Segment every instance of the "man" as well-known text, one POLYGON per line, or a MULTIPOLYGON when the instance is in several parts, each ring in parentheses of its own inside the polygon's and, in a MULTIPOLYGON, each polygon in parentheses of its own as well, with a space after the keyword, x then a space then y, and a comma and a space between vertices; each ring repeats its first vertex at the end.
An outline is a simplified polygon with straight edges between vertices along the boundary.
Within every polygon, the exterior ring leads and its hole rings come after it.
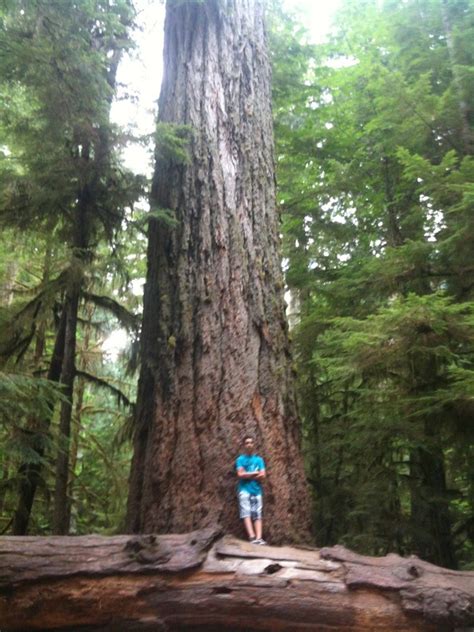
POLYGON ((239 455, 236 461, 236 469, 238 480, 238 494, 240 518, 243 520, 247 535, 251 543, 262 545, 267 544, 262 538, 262 489, 261 482, 265 477, 265 465, 264 461, 255 451, 254 439, 250 436, 245 436, 243 442, 244 454, 239 455))

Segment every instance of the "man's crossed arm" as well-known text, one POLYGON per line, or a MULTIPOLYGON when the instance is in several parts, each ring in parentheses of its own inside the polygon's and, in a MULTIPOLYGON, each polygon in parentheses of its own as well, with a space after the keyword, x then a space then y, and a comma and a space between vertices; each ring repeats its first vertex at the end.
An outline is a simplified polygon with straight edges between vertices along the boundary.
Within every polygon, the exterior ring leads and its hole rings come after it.
POLYGON ((254 479, 252 480, 265 478, 266 473, 264 469, 252 472, 247 472, 243 467, 239 467, 237 470, 237 475, 239 478, 246 479, 254 479))

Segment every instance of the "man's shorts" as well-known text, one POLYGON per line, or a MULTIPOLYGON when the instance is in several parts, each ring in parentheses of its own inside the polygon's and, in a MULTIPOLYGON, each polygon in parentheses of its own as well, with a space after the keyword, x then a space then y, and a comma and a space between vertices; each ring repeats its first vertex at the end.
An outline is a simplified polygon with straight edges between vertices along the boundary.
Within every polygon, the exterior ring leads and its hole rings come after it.
POLYGON ((252 520, 260 520, 262 517, 262 508, 263 506, 262 495, 254 495, 244 491, 238 492, 240 518, 251 517, 252 520))

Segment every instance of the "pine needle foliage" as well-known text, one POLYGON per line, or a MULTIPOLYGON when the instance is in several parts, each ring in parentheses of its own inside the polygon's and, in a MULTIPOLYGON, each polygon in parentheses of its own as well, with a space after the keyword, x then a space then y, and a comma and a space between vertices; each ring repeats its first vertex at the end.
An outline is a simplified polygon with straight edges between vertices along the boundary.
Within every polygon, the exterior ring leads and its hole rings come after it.
MULTIPOLYGON (((37 0, 33 2, 3 3, 0 9, 0 95, 4 105, 0 115, 1 148, 0 161, 0 223, 16 239, 20 230, 31 236, 31 252, 23 251, 18 264, 10 263, 0 281, 8 303, 0 314, 0 351, 5 372, 20 371, 19 376, 31 382, 24 393, 36 392, 41 400, 45 372, 61 385, 60 432, 53 406, 18 409, 16 421, 22 430, 18 435, 25 446, 30 443, 33 449, 15 458, 4 452, 3 479, 18 481, 20 502, 14 522, 23 532, 37 484, 43 492, 33 508, 32 523, 41 533, 51 528, 51 488, 59 481, 59 463, 66 454, 71 464, 62 467, 63 501, 56 492, 54 514, 59 510, 67 522, 74 505, 73 473, 80 453, 78 427, 82 402, 88 391, 82 380, 94 381, 101 389, 108 388, 122 402, 130 403, 133 387, 126 394, 91 358, 92 330, 97 344, 104 337, 104 328, 91 321, 91 308, 111 328, 110 314, 137 337, 137 321, 132 312, 121 304, 111 280, 111 270, 119 270, 124 238, 118 235, 132 215, 135 204, 144 191, 145 181, 123 168, 119 153, 125 138, 110 121, 110 108, 115 93, 117 65, 123 53, 133 46, 130 36, 135 13, 129 0, 111 3, 98 0, 70 4, 37 0), (25 256, 34 261, 45 252, 43 270, 36 281, 29 275, 24 276, 25 256), (62 341, 65 319, 73 335, 62 341), (57 459, 58 474, 53 475, 52 462, 57 459), (87 362, 80 356, 83 349, 87 348, 87 362), (28 498, 26 510, 20 498, 28 498), (23 275, 24 292, 19 292, 23 275)), ((15 497, 4 498, 10 510, 15 497)), ((114 419, 121 424, 121 416, 114 412, 114 419)), ((124 278, 122 285, 129 286, 130 278, 124 278)))
POLYGON ((394 3, 345 1, 337 15, 332 34, 327 43, 311 47, 302 27, 288 20, 273 29, 276 133, 280 207, 282 211, 286 276, 293 299, 300 404, 304 422, 308 475, 314 490, 316 539, 319 545, 341 542, 368 553, 415 553, 438 564, 453 567, 472 564, 472 487, 473 328, 473 195, 472 144, 474 119, 465 98, 472 93, 474 13, 472 4, 461 0, 394 3))

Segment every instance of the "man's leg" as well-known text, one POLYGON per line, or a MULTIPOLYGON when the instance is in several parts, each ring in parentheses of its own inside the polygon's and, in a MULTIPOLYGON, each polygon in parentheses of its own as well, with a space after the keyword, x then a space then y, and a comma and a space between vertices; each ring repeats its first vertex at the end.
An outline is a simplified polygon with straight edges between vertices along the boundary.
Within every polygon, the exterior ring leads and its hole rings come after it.
POLYGON ((263 527, 262 520, 263 500, 261 495, 251 497, 251 515, 253 520, 253 524, 255 531, 257 540, 262 540, 262 531, 263 527))
MULTIPOLYGON (((252 521, 249 515, 248 517, 243 518, 244 525, 249 539, 254 540, 256 537, 252 522, 252 521)), ((256 535, 258 536, 257 537, 262 537, 260 536, 256 535)))
POLYGON ((256 539, 262 539, 262 520, 260 519, 258 519, 254 521, 254 523, 256 539))
POLYGON ((255 540, 255 534, 253 525, 251 517, 251 506, 250 495, 246 492, 239 492, 238 498, 239 500, 239 513, 240 517, 243 521, 244 525, 247 535, 250 540, 255 540))

